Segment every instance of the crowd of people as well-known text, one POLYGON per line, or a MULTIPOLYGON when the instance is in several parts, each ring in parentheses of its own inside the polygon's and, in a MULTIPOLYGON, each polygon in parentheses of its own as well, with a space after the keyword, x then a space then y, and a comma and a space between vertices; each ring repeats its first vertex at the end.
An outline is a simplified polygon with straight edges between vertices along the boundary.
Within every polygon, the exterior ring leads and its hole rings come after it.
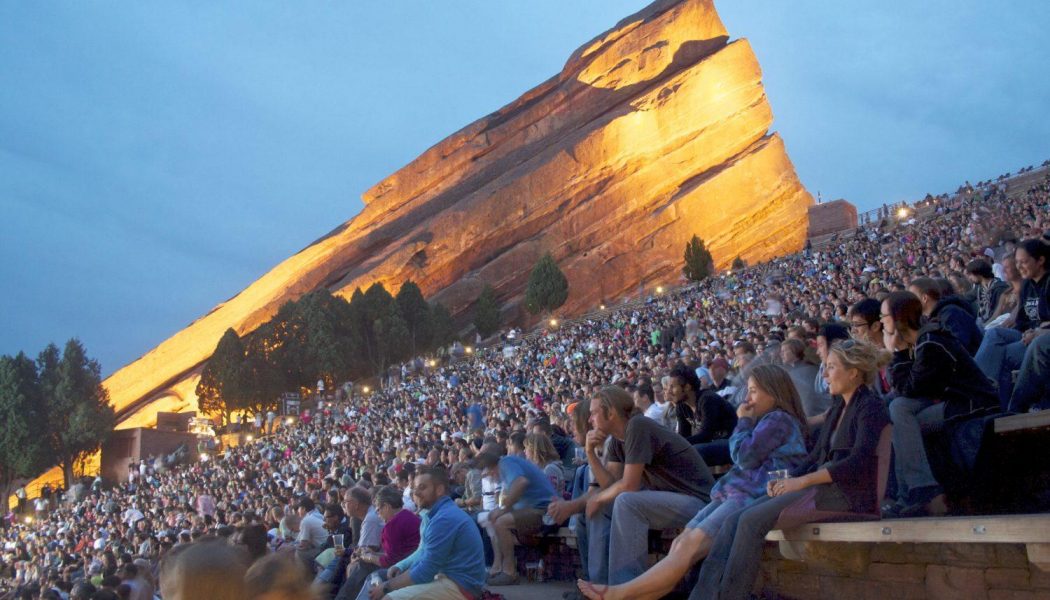
POLYGON ((766 533, 773 528, 816 521, 942 514, 952 507, 926 456, 924 435, 987 414, 1050 408, 1050 277, 1050 178, 1020 192, 993 181, 930 201, 915 221, 870 224, 849 238, 698 283, 432 367, 422 363, 373 393, 338 397, 249 442, 179 464, 146 460, 127 483, 81 485, 71 501, 45 502, 6 517, 0 535, 0 598, 95 599, 482 598, 486 586, 521 582, 516 546, 530 535, 565 523, 576 533, 582 574, 576 596, 603 598, 660 598, 691 572, 697 575, 693 598, 745 598, 754 582, 766 533), (681 529, 665 559, 648 567, 648 529, 681 529))

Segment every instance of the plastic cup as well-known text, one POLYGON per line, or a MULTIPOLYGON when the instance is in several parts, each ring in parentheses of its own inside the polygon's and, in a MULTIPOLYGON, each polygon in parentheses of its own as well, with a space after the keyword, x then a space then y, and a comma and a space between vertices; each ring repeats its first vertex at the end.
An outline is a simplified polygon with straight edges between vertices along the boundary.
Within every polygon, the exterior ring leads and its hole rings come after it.
POLYGON ((777 470, 767 471, 768 479, 772 481, 790 478, 790 473, 788 469, 781 469, 777 470))
POLYGON ((334 534, 333 537, 333 546, 337 548, 342 548, 344 545, 344 534, 334 534))

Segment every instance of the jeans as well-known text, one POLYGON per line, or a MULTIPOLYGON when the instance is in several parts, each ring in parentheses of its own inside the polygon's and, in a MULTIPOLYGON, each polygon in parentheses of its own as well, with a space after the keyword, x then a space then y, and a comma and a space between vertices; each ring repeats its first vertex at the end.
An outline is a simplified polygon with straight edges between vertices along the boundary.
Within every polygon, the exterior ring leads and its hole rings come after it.
POLYGON ((686 527, 692 529, 700 529, 709 538, 713 540, 717 535, 726 519, 731 515, 752 503, 753 499, 740 496, 735 496, 721 500, 713 500, 690 520, 686 527))
POLYGON ((369 600, 369 591, 376 583, 381 584, 387 580, 386 574, 388 570, 381 568, 372 573, 367 577, 356 598, 356 600, 369 600))
POLYGON ((897 499, 905 504, 911 504, 917 500, 910 499, 910 494, 917 489, 939 485, 932 473, 923 442, 923 434, 943 430, 945 403, 936 403, 930 400, 914 399, 899 397, 891 401, 889 407, 890 416, 894 426, 892 437, 894 453, 894 466, 897 485, 897 499))
MULTIPOLYGON (((568 527, 576 536, 578 552, 580 556, 582 572, 589 575, 588 529, 585 514, 582 512, 571 516, 568 522, 568 527)), ((589 465, 583 465, 578 467, 574 475, 572 485, 572 499, 576 499, 587 493, 589 488, 589 465)))
POLYGON ((1033 407, 1044 409, 1050 408, 1050 334, 1043 334, 1032 341, 1027 347, 1020 368, 1020 372, 1009 403, 1008 412, 1026 412, 1033 407))
POLYGON ((694 447, 708 466, 727 465, 733 464, 729 449, 729 438, 716 440, 706 443, 696 444, 694 447))
POLYGON ((618 495, 611 506, 607 505, 601 513, 588 521, 590 580, 596 583, 618 585, 632 580, 644 573, 648 566, 648 530, 654 529, 679 528, 685 526, 706 504, 700 498, 672 492, 644 490, 635 492, 625 492, 618 495), (608 545, 601 544, 603 533, 608 539, 608 545))
POLYGON ((974 359, 978 366, 987 377, 997 384, 1002 408, 1007 408, 1009 403, 1012 385, 1011 378, 1012 371, 1020 367, 1025 355, 1025 347, 1021 340, 1021 333, 1013 329, 997 327, 986 331, 982 342, 974 359))
POLYGON ((688 600, 707 600, 716 599, 735 600, 749 597, 760 567, 766 534, 773 529, 782 511, 811 490, 804 489, 799 491, 772 498, 766 496, 759 499, 749 507, 728 516, 723 523, 708 555, 702 563, 697 583, 688 600))
POLYGON ((358 597, 369 575, 378 570, 387 571, 371 563, 359 562, 350 570, 343 583, 339 588, 334 600, 351 600, 358 597))

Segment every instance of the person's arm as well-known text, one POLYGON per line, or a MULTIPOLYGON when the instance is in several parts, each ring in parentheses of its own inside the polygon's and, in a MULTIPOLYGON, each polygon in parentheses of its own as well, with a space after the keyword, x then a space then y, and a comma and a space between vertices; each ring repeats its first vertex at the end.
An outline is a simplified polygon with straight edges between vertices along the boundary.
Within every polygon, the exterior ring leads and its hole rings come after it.
POLYGON ((392 590, 418 583, 432 582, 443 566, 442 561, 453 555, 453 547, 460 534, 462 525, 443 518, 440 514, 437 519, 433 520, 427 527, 420 545, 422 552, 419 558, 411 568, 391 581, 388 589, 392 590))
POLYGON ((508 489, 503 492, 501 500, 502 505, 493 510, 489 514, 490 522, 494 522, 500 516, 513 510, 513 506, 519 501, 526 491, 529 485, 528 479, 524 476, 518 476, 512 482, 508 489))
POLYGON ((736 429, 730 438, 729 445, 730 455, 734 464, 744 469, 754 469, 762 465, 772 452, 788 441, 794 428, 794 418, 782 411, 775 411, 756 422, 751 416, 742 416, 738 421, 736 429))
POLYGON ((891 369, 893 385, 900 395, 910 398, 938 399, 947 387, 948 381, 955 369, 956 360, 940 342, 928 338, 920 341, 914 349, 899 350, 895 352, 891 369))
POLYGON ((645 464, 623 464, 623 476, 607 488, 605 488, 591 496, 588 501, 588 505, 595 503, 602 505, 612 502, 620 493, 637 491, 641 489, 642 479, 644 472, 645 464))
POLYGON ((605 488, 613 484, 622 474, 622 463, 610 460, 607 464, 603 464, 601 459, 597 453, 598 448, 603 444, 606 436, 597 430, 588 432, 586 440, 586 452, 588 463, 594 480, 598 485, 598 487, 605 488))

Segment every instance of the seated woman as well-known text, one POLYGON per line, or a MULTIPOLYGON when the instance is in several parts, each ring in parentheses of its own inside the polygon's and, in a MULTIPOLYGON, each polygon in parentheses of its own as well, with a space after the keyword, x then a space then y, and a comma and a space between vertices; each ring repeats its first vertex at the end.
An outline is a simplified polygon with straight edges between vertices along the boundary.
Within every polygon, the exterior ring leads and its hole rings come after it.
POLYGON ((920 299, 911 292, 892 292, 882 302, 883 337, 886 349, 893 352, 893 361, 890 368, 894 391, 898 395, 889 403, 889 412, 894 425, 893 440, 897 496, 896 503, 885 511, 886 515, 903 517, 944 514, 947 510, 943 490, 932 474, 923 442, 923 434, 942 430, 946 420, 962 418, 998 408, 998 400, 993 383, 980 370, 960 341, 937 319, 920 326, 923 310, 920 299))
POLYGON ((550 437, 542 433, 528 433, 524 439, 525 455, 527 459, 541 468, 554 489, 555 497, 561 499, 565 493, 566 480, 561 458, 554 446, 550 437))
POLYGON ((1012 316, 1012 327, 997 327, 987 332, 975 357, 976 362, 984 373, 997 384, 1001 407, 1008 409, 1012 388, 1012 371, 1019 369, 1024 359, 1027 348, 1036 337, 1050 333, 1050 251, 1050 244, 1038 237, 1021 241, 1015 251, 1015 263, 1020 275, 1024 278, 1012 316))
POLYGON ((728 443, 734 466, 715 485, 711 493, 712 501, 689 522, 684 532, 675 539, 668 555, 640 577, 621 585, 605 587, 580 580, 577 585, 587 598, 611 600, 659 598, 670 592, 691 567, 708 554, 712 543, 726 518, 765 495, 769 471, 798 467, 807 457, 805 414, 798 394, 790 375, 781 367, 767 364, 755 367, 749 375, 747 399, 738 409, 738 423, 728 443))
POLYGON ((889 422, 884 403, 869 389, 879 368, 889 362, 888 352, 869 343, 847 340, 833 345, 829 351, 824 373, 833 401, 818 440, 803 465, 792 470, 789 478, 769 481, 766 496, 726 518, 701 568, 698 582, 689 598, 745 598, 749 594, 760 566, 766 536, 783 516, 782 527, 828 520, 879 519, 877 448, 882 430, 889 422))

